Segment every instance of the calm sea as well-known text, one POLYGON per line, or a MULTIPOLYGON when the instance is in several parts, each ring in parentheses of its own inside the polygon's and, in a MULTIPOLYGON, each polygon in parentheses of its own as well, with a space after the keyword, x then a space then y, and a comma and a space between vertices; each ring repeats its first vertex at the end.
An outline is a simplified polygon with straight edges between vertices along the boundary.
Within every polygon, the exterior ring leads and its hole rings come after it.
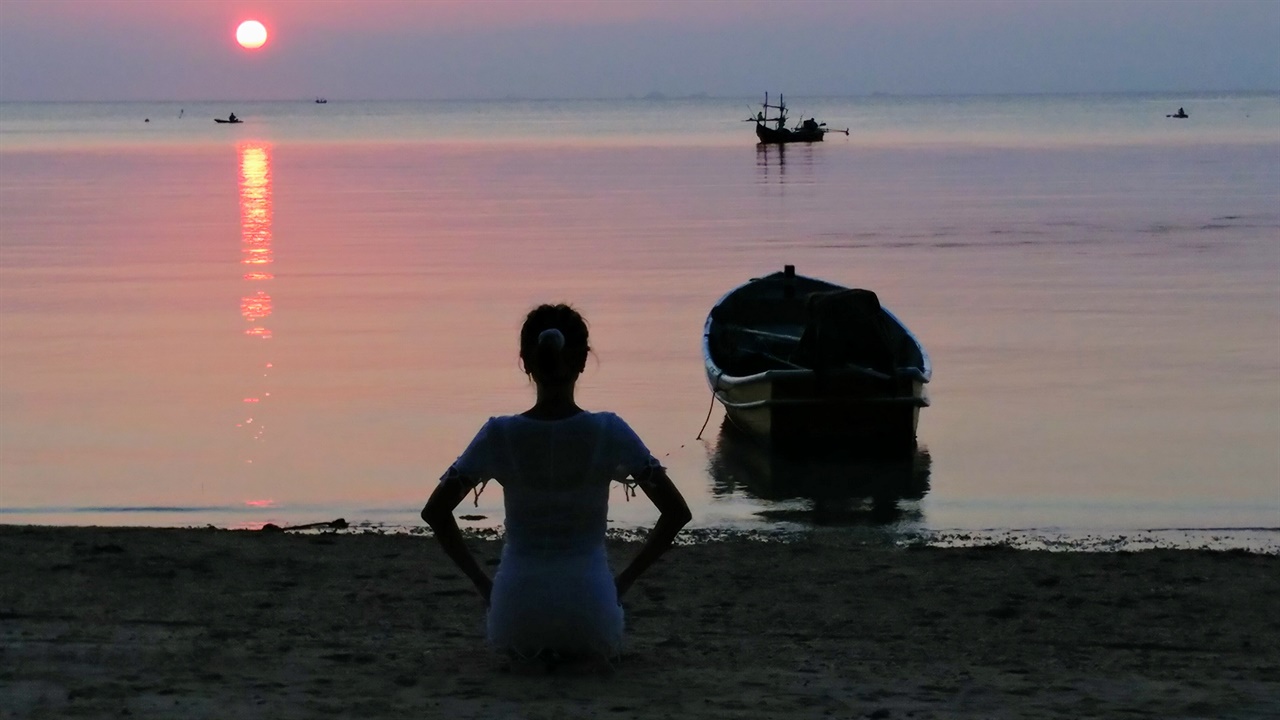
MULTIPOLYGON (((759 149, 747 118, 762 98, 581 101, 0 104, 0 523, 254 526, 345 519, 378 527, 418 527, 417 513, 438 477, 488 416, 525 410, 533 394, 516 361, 521 316, 538 301, 574 302, 591 322, 594 356, 579 387, 583 406, 621 413, 668 466, 704 528, 786 529, 817 524, 884 538, 1001 539, 1038 543, 1280 547, 1280 95, 790 98, 793 114, 850 130, 811 146, 759 149), (786 265, 833 282, 872 289, 924 342, 936 369, 914 461, 890 465, 784 460, 722 431, 723 411, 712 404, 698 349, 706 311, 728 288, 786 265), (902 492, 866 504, 858 489, 887 477, 902 492), (243 125, 213 124, 233 111, 243 125)), ((611 517, 620 529, 652 523, 653 507, 617 492, 611 517)), ((501 489, 494 484, 465 513, 471 527, 501 523, 501 489)))

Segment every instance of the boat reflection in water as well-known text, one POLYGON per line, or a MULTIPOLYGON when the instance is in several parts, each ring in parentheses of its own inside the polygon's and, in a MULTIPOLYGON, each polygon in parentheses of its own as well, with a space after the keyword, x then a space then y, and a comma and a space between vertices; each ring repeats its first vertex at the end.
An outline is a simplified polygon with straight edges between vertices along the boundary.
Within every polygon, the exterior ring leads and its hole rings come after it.
POLYGON ((788 454, 773 451, 758 440, 743 433, 726 420, 721 427, 716 445, 709 458, 709 468, 713 483, 713 496, 741 494, 761 500, 776 502, 807 500, 808 509, 797 509, 791 505, 758 513, 765 519, 826 525, 881 525, 922 519, 918 503, 929 491, 931 458, 926 448, 918 447, 907 457, 899 459, 870 459, 843 452, 838 448, 813 448, 803 454, 788 454))
POLYGON ((786 157, 787 149, 785 145, 775 145, 760 144, 756 145, 757 165, 758 167, 766 171, 772 165, 785 171, 786 157))
POLYGON ((760 143, 756 145, 756 183, 761 185, 772 184, 786 185, 791 184, 807 185, 815 182, 815 167, 820 166, 822 159, 814 147, 806 144, 793 145, 760 143), (792 174, 788 177, 789 169, 792 174))

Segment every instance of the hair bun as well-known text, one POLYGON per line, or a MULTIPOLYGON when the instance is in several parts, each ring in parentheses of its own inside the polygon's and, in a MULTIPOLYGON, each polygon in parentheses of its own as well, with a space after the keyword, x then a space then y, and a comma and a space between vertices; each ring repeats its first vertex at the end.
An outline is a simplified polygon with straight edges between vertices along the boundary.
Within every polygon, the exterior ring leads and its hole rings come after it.
POLYGON ((538 336, 538 343, 539 347, 551 347, 558 351, 563 349, 565 342, 564 334, 558 329, 552 327, 541 332, 538 336))

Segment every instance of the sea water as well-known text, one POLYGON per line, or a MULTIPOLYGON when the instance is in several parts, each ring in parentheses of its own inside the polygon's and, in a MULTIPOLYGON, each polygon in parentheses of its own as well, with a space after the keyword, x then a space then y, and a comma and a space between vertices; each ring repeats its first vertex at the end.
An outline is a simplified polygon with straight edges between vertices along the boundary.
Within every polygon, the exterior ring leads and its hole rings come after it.
MULTIPOLYGON (((1041 543, 1136 537, 1180 545, 1276 546, 1280 498, 1280 95, 1222 95, 787 98, 795 119, 812 116, 841 131, 820 144, 759 148, 745 119, 759 106, 756 97, 551 101, 0 104, 0 522, 247 526, 345 519, 378 527, 409 528, 438 477, 488 416, 527 409, 533 390, 517 364, 517 332, 524 313, 539 301, 571 301, 591 322, 593 354, 579 387, 582 406, 619 412, 669 468, 703 528, 785 529, 820 524, 895 538, 1028 538, 1041 543), (779 457, 726 431, 703 374, 699 343, 707 310, 726 290, 784 265, 833 282, 871 289, 920 337, 935 365, 914 459, 890 466, 779 457), (901 489, 863 502, 867 484, 901 489), (233 111, 244 124, 213 124, 233 111)), ((651 504, 617 491, 610 514, 617 528, 643 527, 656 517, 651 504)), ((501 524, 501 489, 495 485, 459 513, 475 528, 501 524)))

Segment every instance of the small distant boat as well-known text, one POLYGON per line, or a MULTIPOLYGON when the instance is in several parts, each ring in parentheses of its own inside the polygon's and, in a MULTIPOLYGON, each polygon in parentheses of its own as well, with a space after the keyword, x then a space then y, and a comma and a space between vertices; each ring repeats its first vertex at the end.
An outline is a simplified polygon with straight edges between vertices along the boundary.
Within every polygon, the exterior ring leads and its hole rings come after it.
POLYGON ((781 449, 834 447, 874 455, 899 455, 915 450, 919 411, 930 404, 923 390, 933 374, 930 358, 916 337, 897 317, 881 306, 875 293, 798 275, 790 264, 783 271, 754 279, 726 293, 712 308, 705 323, 702 347, 708 384, 734 426, 781 449))
POLYGON ((1167 114, 1166 117, 1168 118, 1185 119, 1190 117, 1181 106, 1176 113, 1172 114, 1167 114))
POLYGON ((315 103, 320 104, 325 104, 328 102, 326 98, 320 97, 315 98, 315 103))
POLYGON ((820 142, 828 132, 842 132, 848 136, 850 130, 830 130, 825 123, 819 123, 813 118, 806 119, 792 128, 787 128, 787 109, 784 98, 780 94, 778 105, 770 105, 767 92, 761 111, 745 121, 755 123, 756 136, 761 144, 782 144, 796 142, 820 142), (770 116, 770 110, 777 110, 777 116, 770 116))
POLYGON ((228 118, 214 118, 214 123, 227 124, 238 124, 243 122, 242 120, 236 117, 233 112, 228 118))

